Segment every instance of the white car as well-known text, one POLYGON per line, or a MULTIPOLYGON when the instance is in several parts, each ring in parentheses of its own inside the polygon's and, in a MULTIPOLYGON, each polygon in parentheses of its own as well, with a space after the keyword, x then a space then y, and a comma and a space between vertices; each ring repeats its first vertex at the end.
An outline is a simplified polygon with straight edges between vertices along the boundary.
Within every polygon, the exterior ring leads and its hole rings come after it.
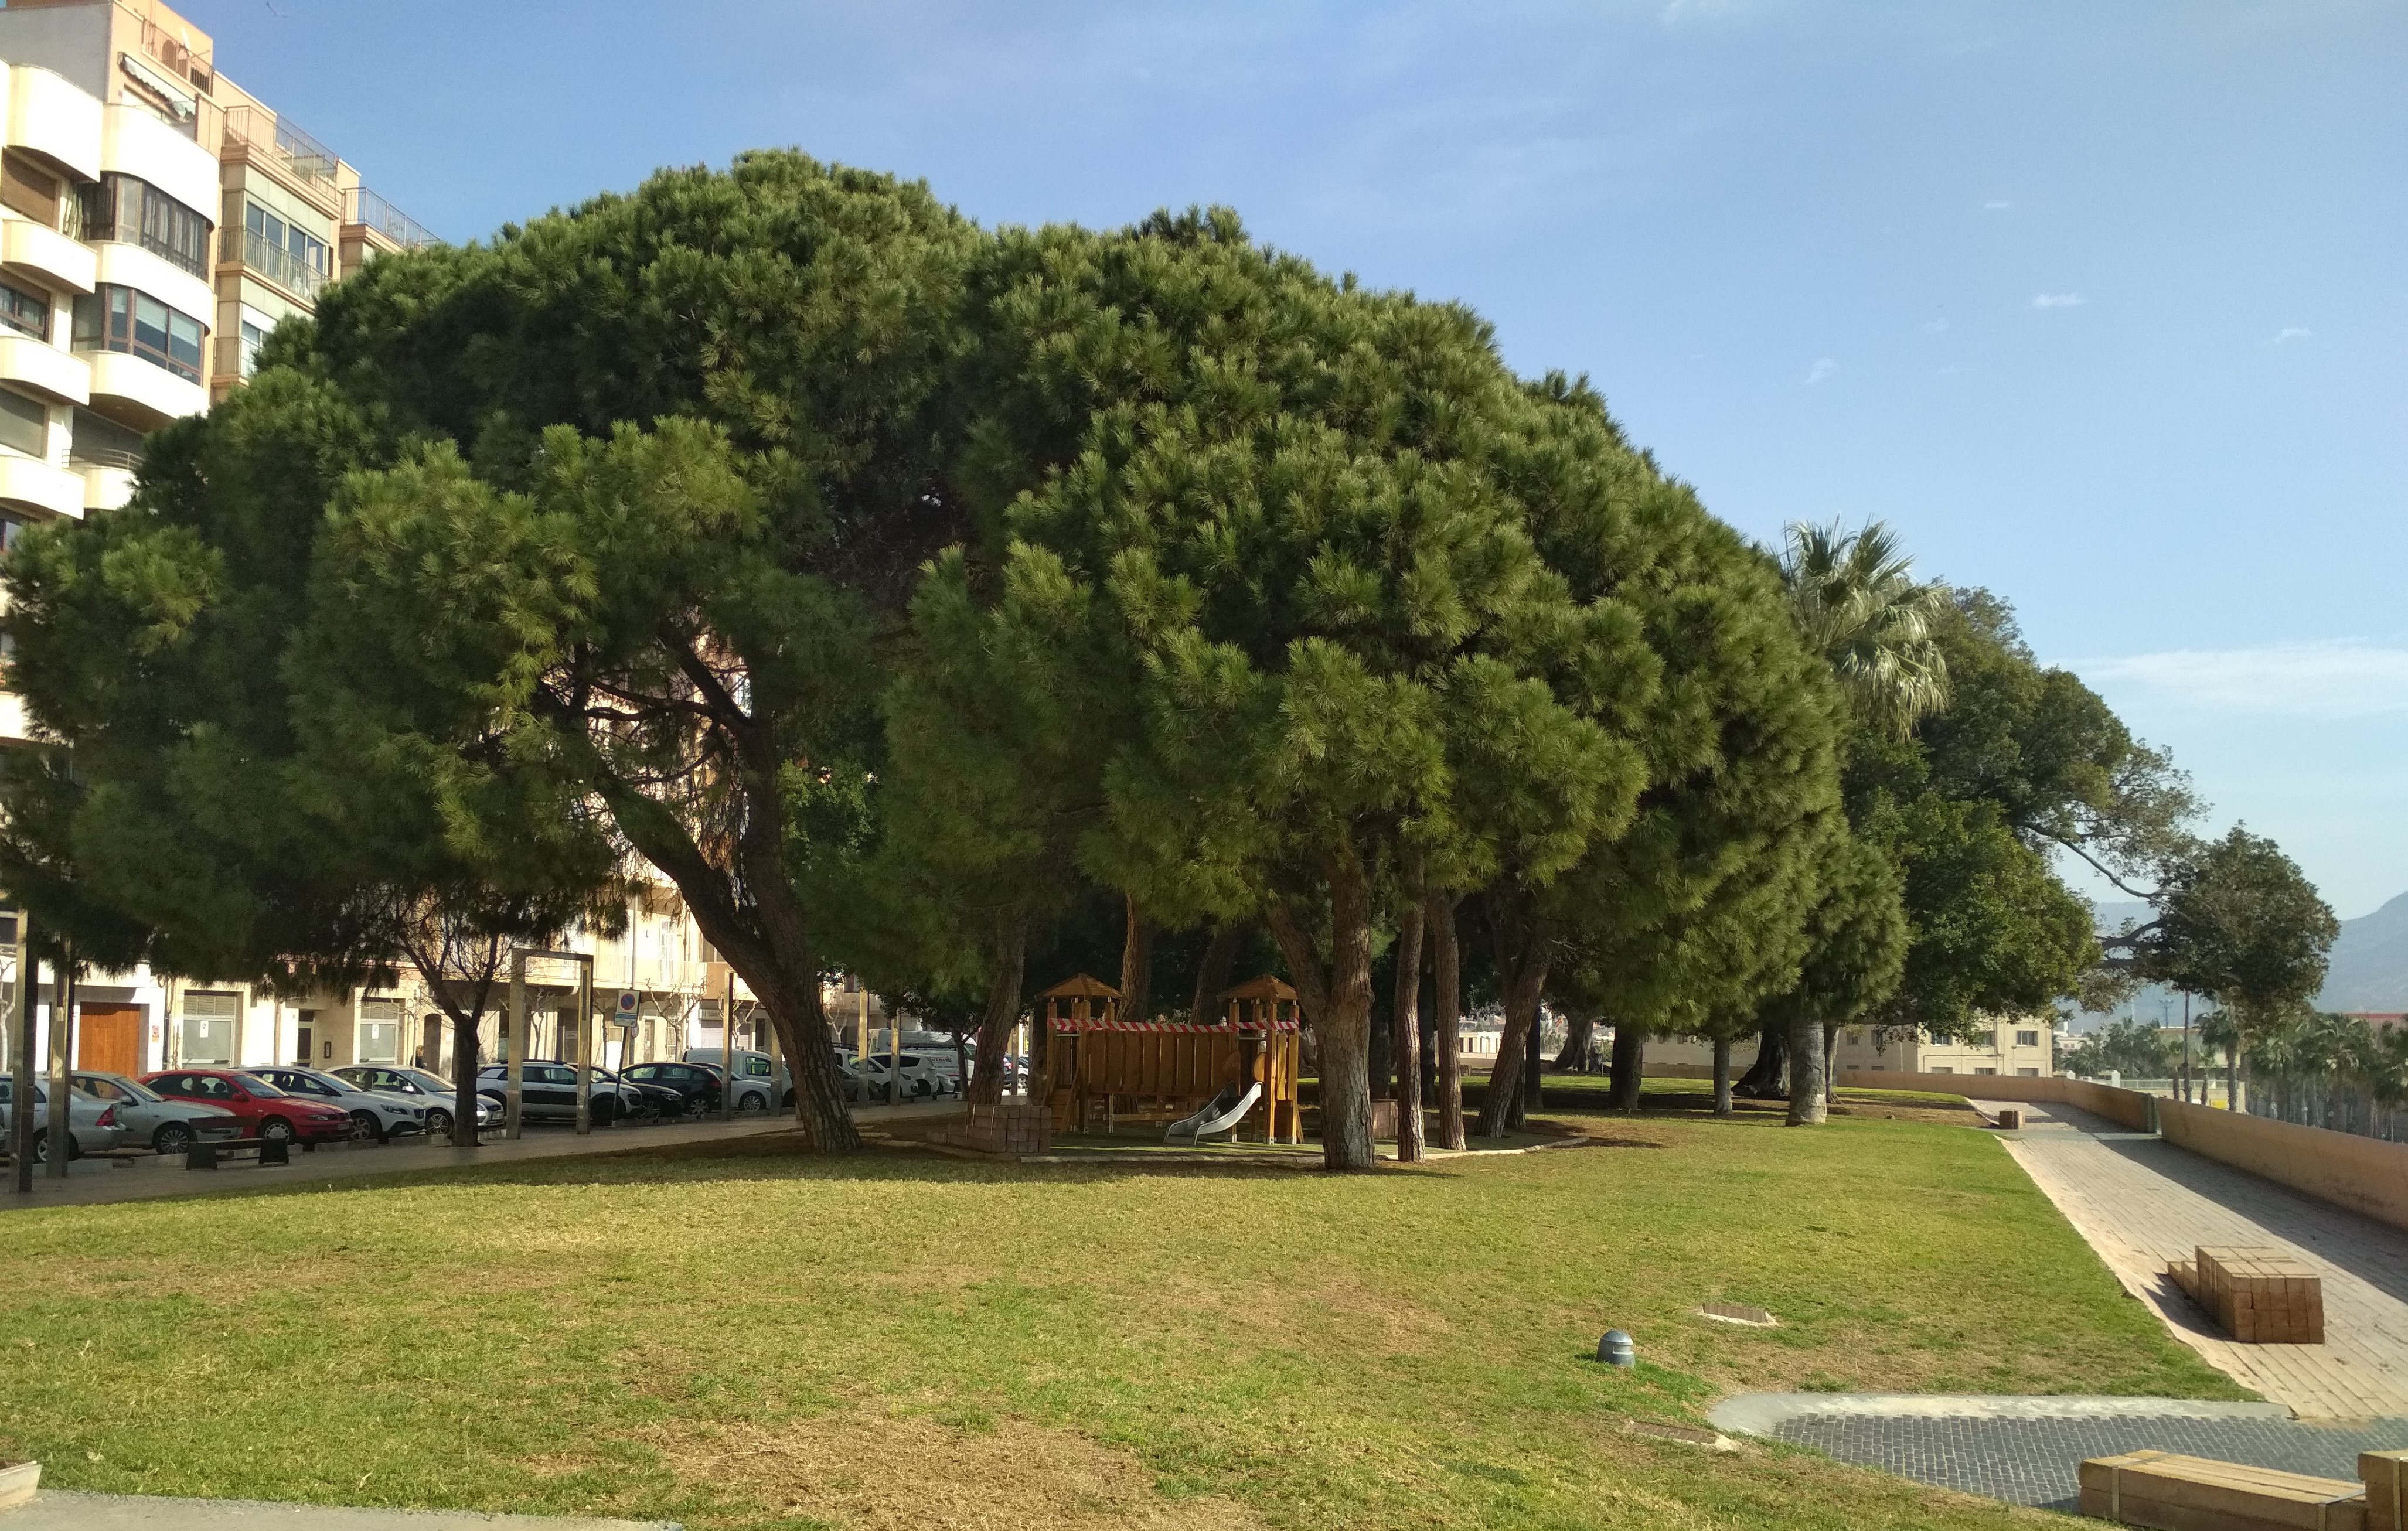
POLYGON ((77 1070, 72 1076, 73 1087, 80 1094, 113 1107, 127 1145, 147 1146, 159 1154, 184 1154, 195 1140, 233 1140, 242 1138, 242 1123, 225 1108, 188 1099, 170 1099, 134 1080, 105 1071, 77 1070))
MULTIPOLYGON (((767 1053, 739 1048, 733 1054, 735 1087, 733 1104, 738 1112, 768 1111, 773 1108, 772 1091, 783 1098, 792 1095, 791 1080, 782 1063, 774 1066, 767 1053)), ((681 1062, 711 1067, 716 1073, 726 1066, 728 1056, 716 1048, 688 1049, 681 1062)))
MULTIPOLYGON (((957 1086, 936 1071, 922 1054, 907 1052, 900 1056, 900 1098, 906 1101, 951 1093, 957 1086)), ((890 1072, 893 1061, 888 1055, 875 1054, 850 1064, 847 1067, 864 1080, 868 1104, 884 1104, 890 1099, 890 1072)))
POLYGON ((425 1130, 426 1108, 402 1096, 364 1089, 345 1079, 313 1069, 288 1066, 271 1066, 246 1069, 241 1072, 261 1079, 290 1095, 341 1109, 351 1114, 361 1138, 381 1143, 396 1136, 423 1134, 425 1130))
MULTIPOLYGON (((365 1090, 394 1095, 423 1109, 425 1135, 432 1140, 448 1140, 452 1135, 455 1092, 452 1082, 428 1070, 394 1066, 351 1066, 326 1071, 365 1090)), ((503 1111, 492 1098, 480 1093, 477 1096, 477 1127, 480 1132, 502 1125, 503 1111)))
MULTIPOLYGON (((124 1136, 114 1106, 70 1089, 66 1110, 69 1160, 117 1149, 124 1136)), ((50 1110, 46 1080, 37 1080, 33 1091, 35 1132, 32 1156, 36 1163, 48 1163, 50 1151, 50 1110)), ((13 1081, 0 1078, 0 1143, 7 1142, 13 1110, 13 1081)))

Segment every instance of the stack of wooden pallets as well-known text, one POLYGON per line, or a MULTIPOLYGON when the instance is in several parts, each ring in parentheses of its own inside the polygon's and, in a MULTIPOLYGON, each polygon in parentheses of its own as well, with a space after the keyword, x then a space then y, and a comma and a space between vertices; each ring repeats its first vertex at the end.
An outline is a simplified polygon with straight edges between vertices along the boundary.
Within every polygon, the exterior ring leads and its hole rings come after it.
POLYGON ((2197 1246, 2194 1262, 2173 1262, 2168 1269, 2175 1281, 2233 1340, 2248 1343, 2321 1344, 2325 1339, 2320 1278, 2306 1265, 2280 1249, 2197 1246))
POLYGON ((2359 1481, 2351 1482, 2153 1451, 2087 1460, 2079 1468, 2080 1508, 2084 1514, 2162 1531, 2408 1531, 2408 1450, 2360 1454, 2358 1465, 2359 1481))

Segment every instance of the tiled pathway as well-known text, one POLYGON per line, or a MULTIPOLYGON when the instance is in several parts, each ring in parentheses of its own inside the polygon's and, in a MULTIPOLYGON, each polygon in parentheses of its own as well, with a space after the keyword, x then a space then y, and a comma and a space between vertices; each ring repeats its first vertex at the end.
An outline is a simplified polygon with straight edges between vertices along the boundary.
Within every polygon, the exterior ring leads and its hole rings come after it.
MULTIPOLYGON (((2408 1418, 2408 1233, 2343 1210, 2067 1107, 2022 1105, 2027 1124, 2019 1134, 2002 1135, 2007 1149, 2091 1245, 2126 1288, 2155 1309, 2177 1337, 2244 1385, 2310 1419, 2408 1418), (2283 1246, 2315 1267, 2323 1277, 2327 1343, 2314 1346, 2238 1344, 2224 1338, 2164 1273, 2168 1261, 2185 1257, 2199 1244, 2283 1246)), ((1975 1102, 1988 1113, 2006 1103, 1975 1102)))

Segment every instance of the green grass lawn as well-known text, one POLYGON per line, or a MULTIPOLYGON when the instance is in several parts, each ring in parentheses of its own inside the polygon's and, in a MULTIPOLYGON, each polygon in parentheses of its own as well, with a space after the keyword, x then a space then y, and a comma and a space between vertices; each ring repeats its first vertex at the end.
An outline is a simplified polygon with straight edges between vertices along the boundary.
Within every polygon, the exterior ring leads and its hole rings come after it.
POLYGON ((1918 1102, 1863 1096, 1822 1131, 1674 1112, 1605 1117, 1584 1080, 1550 1106, 1593 1145, 1344 1178, 1273 1170, 980 1164, 901 1151, 831 1164, 790 1157, 775 1140, 175 1202, 11 1212, 0 1218, 0 1456, 37 1455, 53 1485, 148 1493, 675 1517, 706 1527, 1975 1527, 2029 1517, 1778 1448, 1721 1455, 1630 1433, 1629 1419, 1684 1422, 1726 1392, 1799 1388, 2241 1395, 2131 1303, 1991 1138, 1918 1102), (1782 1327, 1737 1330, 1692 1315, 1713 1297, 1765 1305, 1782 1327), (1606 1327, 1634 1332, 1643 1366, 1620 1375, 1588 1358, 1606 1327))

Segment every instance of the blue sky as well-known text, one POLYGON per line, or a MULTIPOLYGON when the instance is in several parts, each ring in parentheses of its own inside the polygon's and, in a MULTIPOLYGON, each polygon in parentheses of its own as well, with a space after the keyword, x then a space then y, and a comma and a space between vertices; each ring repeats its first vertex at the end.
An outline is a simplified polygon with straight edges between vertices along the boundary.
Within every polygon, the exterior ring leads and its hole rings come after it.
POLYGON ((2143 736, 2174 751, 2215 811, 2281 839, 2348 918, 2408 888, 2408 619, 2396 597, 2408 542, 2408 6, 2390 0, 1877 3, 1677 0, 1576 5, 810 5, 596 0, 184 0, 181 8, 218 36, 217 65, 363 168, 370 186, 454 239, 681 165, 772 144, 920 178, 981 222, 1122 223, 1161 205, 1231 204, 1260 236, 1373 282, 1467 301, 1491 318, 1513 365, 1590 373, 1638 437, 1736 525, 1769 539, 1790 519, 1883 518, 1901 528, 1925 571, 2012 598, 2042 657, 2078 668, 2143 736))

